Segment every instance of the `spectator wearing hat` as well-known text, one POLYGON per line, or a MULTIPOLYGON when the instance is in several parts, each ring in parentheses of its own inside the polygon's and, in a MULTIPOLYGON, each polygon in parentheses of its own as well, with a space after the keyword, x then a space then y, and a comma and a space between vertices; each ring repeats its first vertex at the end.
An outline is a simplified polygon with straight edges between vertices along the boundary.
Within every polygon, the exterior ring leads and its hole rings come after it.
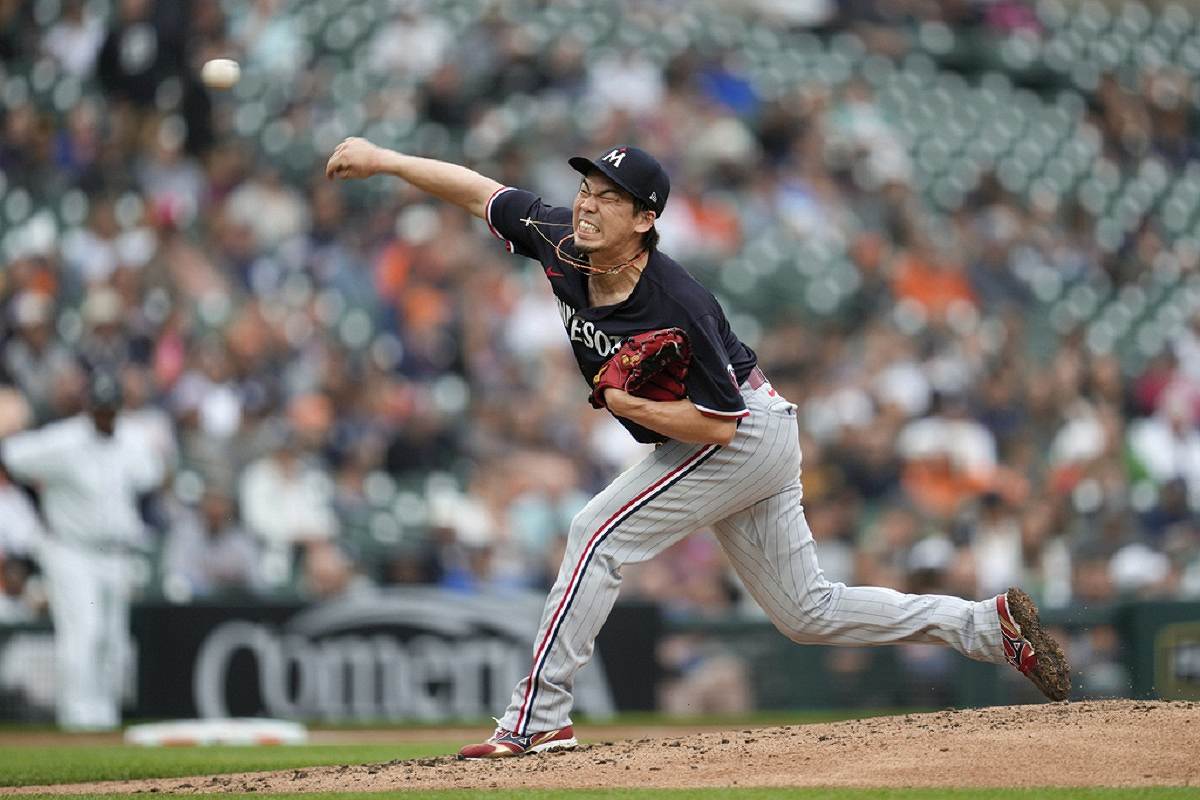
POLYGON ((126 329, 125 320, 126 309, 118 292, 109 286, 101 286, 90 291, 83 304, 81 309, 87 335, 81 339, 78 352, 81 363, 90 372, 98 370, 112 373, 130 360, 132 354, 130 342, 126 329))

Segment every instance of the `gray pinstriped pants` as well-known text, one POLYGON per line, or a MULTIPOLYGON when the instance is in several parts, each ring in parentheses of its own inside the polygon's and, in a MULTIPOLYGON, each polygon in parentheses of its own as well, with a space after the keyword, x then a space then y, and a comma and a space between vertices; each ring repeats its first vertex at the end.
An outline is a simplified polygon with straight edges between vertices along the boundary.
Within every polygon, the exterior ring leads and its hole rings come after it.
POLYGON ((614 480, 574 518, 558 578, 549 595, 535 643, 532 673, 517 684, 500 726, 522 735, 555 729, 570 724, 572 676, 592 655, 594 641, 619 593, 621 564, 646 561, 695 529, 710 525, 748 590, 782 634, 799 643, 874 645, 912 642, 945 644, 975 660, 1004 663, 997 611, 992 601, 974 602, 944 595, 911 595, 884 588, 848 586, 827 581, 817 563, 814 540, 803 514, 798 433, 794 407, 765 384, 754 390, 743 384, 742 392, 751 414, 744 418, 729 447, 666 443, 614 480))

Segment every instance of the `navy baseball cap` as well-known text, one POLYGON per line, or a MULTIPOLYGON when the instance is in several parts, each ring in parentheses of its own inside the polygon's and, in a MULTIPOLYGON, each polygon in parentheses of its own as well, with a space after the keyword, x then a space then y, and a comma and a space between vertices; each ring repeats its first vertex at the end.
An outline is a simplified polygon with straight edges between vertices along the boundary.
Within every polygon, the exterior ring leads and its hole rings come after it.
POLYGON ((659 217, 663 213, 670 190, 670 183, 666 172, 655 158, 640 148, 629 146, 618 146, 608 150, 595 161, 578 155, 568 160, 571 167, 585 175, 592 170, 599 171, 643 203, 659 217))

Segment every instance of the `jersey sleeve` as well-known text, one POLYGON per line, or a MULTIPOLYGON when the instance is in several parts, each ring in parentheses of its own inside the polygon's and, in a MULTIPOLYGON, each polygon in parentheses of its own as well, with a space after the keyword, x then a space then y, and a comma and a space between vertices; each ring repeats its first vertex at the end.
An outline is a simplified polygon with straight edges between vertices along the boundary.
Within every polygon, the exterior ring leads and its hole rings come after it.
POLYGON ((485 206, 485 219, 492 234, 502 241, 509 252, 544 261, 553 256, 553 242, 557 241, 570 232, 571 213, 569 209, 547 205, 538 197, 530 192, 512 187, 502 187, 493 194, 485 206), (539 229, 534 223, 542 223, 539 229))
POLYGON ((742 397, 724 342, 725 338, 721 329, 722 321, 712 315, 706 315, 699 318, 695 325, 688 331, 692 352, 692 359, 686 382, 689 400, 703 413, 709 416, 733 419, 748 416, 749 412, 742 397))
POLYGON ((31 482, 50 480, 62 474, 72 458, 72 440, 66 427, 59 427, 19 433, 6 438, 0 445, 0 458, 8 472, 22 482, 31 482))
POLYGON ((146 493, 152 491, 162 483, 165 477, 165 464, 161 454, 148 442, 144 430, 128 433, 125 438, 126 464, 131 485, 137 493, 146 493))

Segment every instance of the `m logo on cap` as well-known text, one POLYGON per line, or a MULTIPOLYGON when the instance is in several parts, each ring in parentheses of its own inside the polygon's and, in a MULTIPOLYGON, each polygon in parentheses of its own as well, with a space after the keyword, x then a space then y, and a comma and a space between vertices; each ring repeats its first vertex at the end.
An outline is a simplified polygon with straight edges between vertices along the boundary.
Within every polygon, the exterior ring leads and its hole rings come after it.
POLYGON ((602 161, 612 163, 614 167, 619 168, 623 159, 626 154, 623 150, 614 149, 600 160, 602 161))

